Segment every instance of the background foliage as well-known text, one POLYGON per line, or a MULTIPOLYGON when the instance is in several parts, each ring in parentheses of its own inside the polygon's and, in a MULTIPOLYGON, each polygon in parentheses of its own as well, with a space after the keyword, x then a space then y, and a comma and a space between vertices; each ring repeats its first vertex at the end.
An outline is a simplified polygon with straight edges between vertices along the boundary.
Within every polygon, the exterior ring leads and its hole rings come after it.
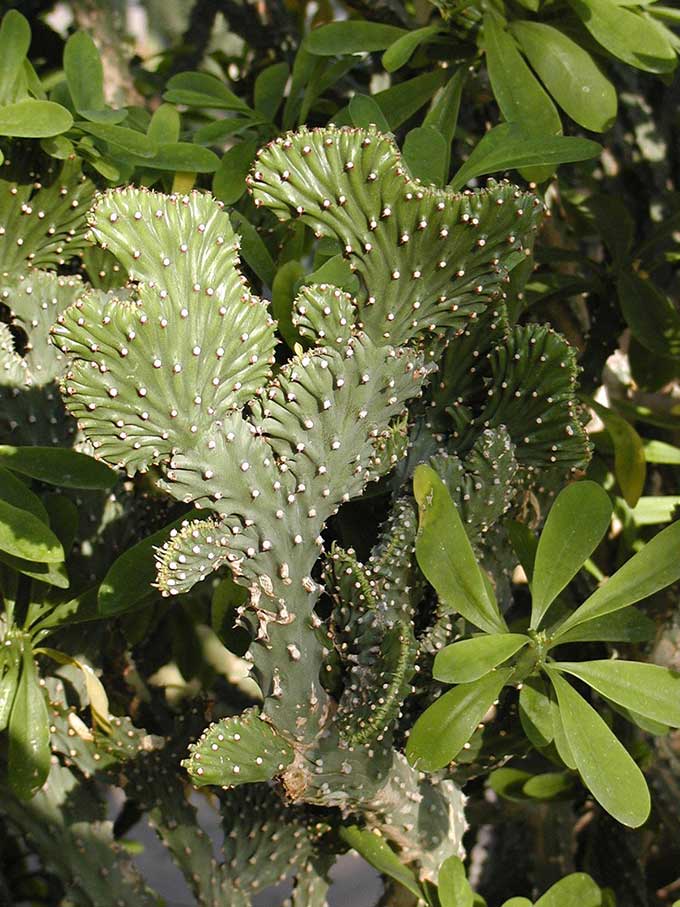
MULTIPOLYGON (((287 893, 258 894, 292 875, 294 907, 325 905, 335 857, 354 849, 382 875, 382 905, 663 905, 680 898, 678 644, 680 407, 678 11, 670 4, 588 0, 308 2, 39 2, 0 5, 0 642, 0 902, 11 904, 161 904, 135 863, 135 826, 146 815, 200 904, 280 903, 287 893), (306 486, 314 517, 279 519, 275 494, 252 497, 249 425, 306 486), (357 447, 321 481, 309 471, 320 438, 307 423, 318 398, 333 406, 323 431, 357 447), (173 388, 135 340, 140 305, 169 324, 163 351, 184 372, 173 388), (230 313, 228 320, 178 316, 196 282, 211 282, 230 313), (359 388, 366 438, 351 407, 340 420, 338 386, 320 391, 323 371, 359 388), (252 584, 311 621, 304 631, 258 607, 252 584), (198 442, 216 444, 214 412, 239 435, 235 448, 197 456, 198 442), (253 530, 273 524, 273 550, 249 554, 253 530), (196 331, 222 350, 215 366, 186 338, 196 331), (210 191, 225 211, 200 194, 178 215, 166 195, 210 191), (296 370, 321 361, 299 404, 296 370), (216 856, 205 824, 217 810, 223 824, 216 856), (417 377, 406 387, 391 348, 417 377), (238 552, 247 568, 232 579, 229 553, 238 552), (150 228, 159 210, 170 225, 167 236, 150 228), (354 173, 328 150, 336 141, 354 173), (130 184, 164 194, 112 191, 130 184), (383 381, 392 401, 368 392, 383 381)), ((301 493, 282 473, 281 506, 301 493)))

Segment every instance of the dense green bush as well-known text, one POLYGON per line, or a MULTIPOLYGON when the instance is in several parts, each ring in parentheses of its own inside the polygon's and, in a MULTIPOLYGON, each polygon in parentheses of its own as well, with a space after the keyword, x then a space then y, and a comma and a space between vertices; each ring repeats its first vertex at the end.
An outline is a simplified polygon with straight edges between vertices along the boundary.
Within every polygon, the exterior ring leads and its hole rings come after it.
POLYGON ((135 825, 146 816, 200 904, 246 907, 269 887, 288 880, 293 907, 324 907, 337 858, 354 849, 381 874, 384 906, 641 907, 671 902, 680 890, 680 654, 680 524, 676 517, 680 379, 678 148, 677 10, 660 4, 594 0, 493 2, 197 3, 189 11, 148 1, 137 53, 125 32, 126 3, 76 1, 3 10, 0 45, 0 903, 98 906, 162 904, 135 864, 135 825), (217 849, 198 816, 199 791, 220 814, 224 836, 217 849), (112 820, 112 787, 124 793, 112 820))

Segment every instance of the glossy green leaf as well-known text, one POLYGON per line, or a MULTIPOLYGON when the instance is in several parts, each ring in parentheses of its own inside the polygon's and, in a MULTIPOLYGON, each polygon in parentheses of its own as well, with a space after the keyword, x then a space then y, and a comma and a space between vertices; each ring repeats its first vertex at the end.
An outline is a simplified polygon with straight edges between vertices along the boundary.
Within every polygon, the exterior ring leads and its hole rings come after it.
POLYGON ((64 562, 38 562, 13 556, 0 551, 0 561, 14 570, 40 582, 61 589, 68 589, 70 582, 64 562))
POLYGON ((423 771, 436 771, 454 760, 498 697, 504 685, 511 675, 512 670, 502 668, 491 672, 474 682, 457 686, 440 697, 419 717, 410 734, 406 749, 407 758, 413 766, 423 771))
POLYGON ((259 143, 253 139, 247 139, 234 145, 224 154, 214 175, 212 186, 213 194, 227 205, 233 205, 242 197, 246 190, 246 178, 254 160, 259 143))
POLYGON ((389 132, 389 125, 379 105, 372 97, 358 93, 350 101, 348 106, 350 118, 354 126, 366 128, 375 125, 380 131, 389 132))
POLYGON ((372 96, 383 112, 391 130, 394 131, 429 102, 433 95, 446 79, 446 70, 433 70, 399 83, 372 96))
POLYGON ((654 638, 656 630, 656 623, 641 612, 629 606, 623 610, 592 619, 576 626, 559 637, 559 645, 570 642, 595 641, 624 642, 632 643, 649 641, 654 638))
POLYGON ((243 261, 252 269, 260 280, 267 286, 271 287, 276 271, 274 262, 265 244, 257 230, 248 220, 237 213, 232 213, 231 218, 234 227, 241 236, 241 245, 240 250, 243 261))
POLYGON ((250 111, 248 105, 226 86, 223 81, 215 76, 206 73, 192 72, 184 72, 171 77, 168 82, 162 98, 166 101, 191 107, 204 107, 214 109, 250 111))
POLYGON ((553 729, 553 742, 558 755, 566 767, 575 771, 577 768, 577 763, 568 738, 566 732, 554 690, 551 690, 551 701, 552 703, 551 714, 553 729))
POLYGON ((112 488, 118 479, 118 474, 104 463, 84 454, 63 448, 39 447, 15 447, 8 445, 0 445, 0 465, 46 483, 64 488, 89 489, 99 489, 104 490, 112 488))
POLYGON ((524 791, 524 786, 532 776, 531 773, 511 766, 504 766, 493 771, 489 776, 488 782, 490 789, 500 797, 511 802, 526 802, 527 797, 524 791))
POLYGON ((632 271, 624 271, 619 276, 617 283, 618 296, 623 316, 636 339, 648 350, 661 356, 680 357, 680 315, 671 301, 649 278, 645 278, 632 271))
POLYGON ((254 106, 256 111, 268 120, 273 120, 284 98, 284 92, 290 71, 286 62, 280 62, 267 67, 256 77, 254 89, 254 106))
POLYGON ((3 650, 0 654, 0 733, 6 729, 16 693, 21 667, 21 658, 18 643, 8 645, 6 638, 3 642, 3 650))
POLYGON ((556 639, 563 637, 568 630, 594 618, 619 610, 644 599, 680 579, 680 520, 667 527, 659 533, 607 580, 562 624, 556 635, 556 639))
POLYGON ((663 724, 673 727, 680 727, 680 674, 662 666, 652 664, 610 659, 581 662, 554 662, 554 668, 577 677, 617 704, 663 724))
POLYGON ((545 682, 542 675, 529 677, 523 682, 519 698, 519 714, 522 727, 527 737, 534 746, 540 748, 552 742, 554 736, 553 721, 553 711, 554 705, 551 699, 545 682))
POLYGON ((549 607, 561 592, 575 576, 603 538, 609 527, 613 508, 608 494, 596 483, 589 481, 581 481, 566 487, 557 497, 551 507, 538 543, 532 583, 532 604, 531 627, 538 628, 549 607))
POLYGON ((646 477, 646 463, 645 452, 642 440, 632 425, 624 417, 590 399, 589 404, 602 420, 614 446, 614 469, 616 478, 626 503, 632 508, 636 505, 642 493, 646 477))
POLYGON ((49 772, 50 760, 50 743, 49 718, 45 694, 41 688, 30 645, 26 642, 24 646, 21 673, 9 720, 8 779, 15 794, 22 800, 30 799, 44 783, 49 772))
POLYGON ((0 27, 0 104, 5 104, 16 99, 16 93, 17 83, 20 79, 23 65, 31 43, 31 29, 28 21, 21 13, 14 9, 9 9, 3 18, 0 27))
POLYGON ((0 500, 0 550, 12 556, 40 563, 54 563, 63 561, 64 555, 62 546, 58 539, 42 520, 29 511, 0 500))
POLYGON ((134 155, 145 159, 154 157, 158 151, 158 146, 149 136, 136 130, 116 125, 79 121, 78 126, 80 130, 120 149, 127 154, 134 155))
POLYGON ((602 807, 621 823, 630 827, 640 827, 648 818, 651 806, 649 793, 643 774, 630 755, 597 712, 567 683, 556 670, 550 669, 549 676, 557 695, 560 714, 566 736, 577 768, 585 784, 602 807))
POLYGON ((436 654, 433 669, 433 675, 435 679, 448 683, 469 683, 483 676, 494 668, 508 660, 530 641, 526 635, 513 633, 500 633, 475 637, 457 642, 445 647, 436 654))
POLYGON ((198 173, 212 173, 218 170, 220 163, 219 157, 210 149, 188 142, 168 142, 158 145, 158 149, 153 158, 144 160, 143 166, 148 169, 198 173))
POLYGON ((402 35, 387 48, 382 57, 382 66, 388 72, 396 71, 407 63, 415 51, 421 44, 426 42, 440 31, 440 26, 436 24, 413 30, 402 35))
POLYGON ((406 162, 413 177, 439 187, 443 186, 447 173, 447 164, 449 152, 449 145, 435 126, 422 126, 410 130, 406 135, 402 151, 403 158, 406 162))
POLYGON ((158 106, 151 118, 147 130, 147 134, 151 140, 159 145, 178 142, 180 134, 181 122, 180 115, 174 105, 165 103, 158 106))
POLYGON ((54 102, 27 98, 0 108, 0 135, 13 137, 38 138, 54 136, 67 131, 73 124, 73 118, 67 109, 54 102))
POLYGON ((574 780, 572 775, 564 772, 549 772, 533 776, 524 784, 523 791, 529 798, 538 800, 549 801, 564 798, 574 788, 574 780))
POLYGON ((27 511, 31 513, 43 522, 49 524, 48 514, 40 498, 27 487, 26 483, 18 478, 10 471, 4 467, 0 467, 0 500, 27 511))
POLYGON ((434 126, 444 138, 447 148, 444 170, 444 183, 448 180, 450 166, 451 144, 454 138, 458 121, 462 92, 468 72, 466 66, 460 66, 454 73, 441 91, 435 98, 430 109, 424 119, 422 126, 434 126))
POLYGON ((488 10, 483 19, 483 41, 489 77, 495 98, 506 121, 521 125, 526 132, 544 135, 555 135, 561 132, 561 121, 553 102, 538 81, 520 53, 513 38, 506 29, 504 21, 494 11, 488 10))
POLYGON ((458 856, 452 856, 445 860, 439 869, 438 880, 438 894, 441 907, 473 907, 474 897, 472 889, 467 878, 464 865, 458 856))
POLYGON ((504 123, 488 131, 475 147, 462 167, 458 170, 450 184, 451 189, 460 190, 471 178, 507 170, 546 165, 555 167, 559 164, 587 160, 598 156, 602 149, 600 145, 589 140, 570 136, 535 136, 516 124, 504 123))
POLYGON ((103 66, 96 46, 90 35, 83 31, 78 31, 69 37, 64 47, 63 64, 69 91, 75 107, 80 114, 86 111, 103 111, 105 107, 103 66))
POLYGON ((476 626, 489 633, 505 633, 507 628, 496 603, 490 597, 461 519, 446 487, 433 469, 425 464, 416 468, 414 475, 414 492, 419 508, 419 526, 416 542, 416 556, 421 570, 436 591, 442 607, 448 612, 459 613, 476 626))
POLYGON ((422 898, 422 891, 413 872, 402 863, 383 837, 376 833, 353 825, 339 827, 339 834, 341 839, 360 854, 365 860, 382 874, 386 875, 398 882, 418 898, 422 898))
POLYGON ((274 278, 272 288, 272 315, 276 319, 278 331, 292 350, 296 344, 301 342, 301 338, 292 321, 292 309, 298 283, 305 274, 305 269, 297 260, 291 260, 279 267, 274 278))
POLYGON ((643 15, 612 0, 568 0, 571 6, 595 40, 614 56, 636 68, 655 73, 671 72, 675 68, 676 58, 673 49, 668 40, 643 15))
POLYGON ((403 29, 389 25, 358 20, 349 20, 330 23, 313 30, 305 40, 305 47, 308 52, 317 55, 341 55, 384 50, 400 38, 411 33, 403 29))
POLYGON ((511 28, 529 62, 551 95, 570 117, 585 128, 597 132, 604 132, 614 121, 617 111, 617 96, 615 88, 586 50, 558 29, 544 23, 519 20, 513 23, 511 28))
POLYGON ((589 875, 582 873, 573 873, 558 881, 536 902, 535 907, 601 907, 601 892, 598 886, 589 875))
POLYGON ((98 595, 98 606, 100 615, 108 617, 117 615, 133 608, 155 593, 152 585, 156 579, 156 566, 154 558, 154 550, 167 540, 172 529, 180 527, 185 520, 189 521, 197 516, 198 511, 192 511, 133 546, 118 557, 108 571, 101 584, 98 595))
POLYGON ((644 496, 639 499, 636 505, 629 513, 630 517, 636 526, 656 525, 670 521, 676 513, 676 508, 680 507, 680 495, 660 495, 658 496, 644 496))

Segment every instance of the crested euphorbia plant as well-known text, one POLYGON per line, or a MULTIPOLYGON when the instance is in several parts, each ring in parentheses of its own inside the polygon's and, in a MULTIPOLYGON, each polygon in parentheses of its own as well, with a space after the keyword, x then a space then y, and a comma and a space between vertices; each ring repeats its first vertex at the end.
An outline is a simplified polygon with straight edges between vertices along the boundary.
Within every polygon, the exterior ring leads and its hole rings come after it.
POLYGON ((439 769, 455 759, 506 686, 518 686, 521 723, 530 741, 540 751, 552 749, 567 768, 577 771, 597 801, 623 824, 636 827, 644 823, 650 812, 650 796, 641 770, 603 718, 572 684, 571 679, 582 681, 630 721, 658 734, 680 725, 680 674, 661 666, 618 658, 571 661, 569 644, 588 642, 632 642, 646 639, 645 617, 631 606, 679 579, 680 521, 663 530, 573 610, 560 597, 609 530, 613 508, 608 494, 595 482, 583 481, 568 486, 555 498, 537 544, 527 527, 515 523, 513 539, 531 588, 531 615, 509 627, 499 609, 490 582, 478 565, 458 513, 442 481, 429 466, 418 466, 413 480, 421 516, 415 551, 421 568, 438 593, 442 606, 460 614, 482 633, 454 642, 437 653, 432 671, 436 680, 457 685, 431 705, 414 725, 406 751, 411 763, 427 771, 439 769))

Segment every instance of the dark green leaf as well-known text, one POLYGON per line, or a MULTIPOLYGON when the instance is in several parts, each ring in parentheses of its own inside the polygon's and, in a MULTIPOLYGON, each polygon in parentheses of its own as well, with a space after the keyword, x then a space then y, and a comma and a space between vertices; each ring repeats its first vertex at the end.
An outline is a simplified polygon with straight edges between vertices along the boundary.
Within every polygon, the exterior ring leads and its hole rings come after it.
POLYGON ((400 28, 385 24, 353 20, 330 23, 314 30, 305 39, 305 47, 308 52, 318 55, 333 55, 350 54, 383 50, 400 38, 411 33, 400 28))
POLYGON ((118 478, 118 474, 105 464, 85 454, 63 448, 37 447, 15 447, 8 445, 0 445, 0 465, 49 484, 67 488, 106 490, 112 488, 118 478))
POLYGON ((529 772, 509 766, 497 769, 490 774, 488 783, 491 790, 503 799, 513 802, 526 802, 527 798, 524 792, 524 785, 532 776, 529 772))
POLYGON ((8 645, 9 641, 6 637, 3 641, 3 649, 0 653, 0 733, 6 729, 16 693, 21 665, 21 661, 18 640, 8 645))
POLYGON ((407 758, 413 766, 423 771, 436 771, 454 760, 498 697, 505 683, 511 675, 511 670, 502 668, 491 672, 473 683, 459 685, 436 700, 418 719, 409 736, 406 751, 407 758))
POLYGON ((80 30, 69 37, 64 47, 63 64, 69 91, 76 110, 81 114, 85 111, 103 111, 105 107, 103 84, 104 84, 103 68, 98 50, 90 35, 80 30))
POLYGON ((460 66, 451 77, 446 85, 435 99, 423 122, 423 126, 435 126, 444 138, 447 146, 447 151, 444 169, 444 182, 448 180, 450 165, 451 144, 454 138, 458 121, 462 90, 468 73, 466 66, 460 66))
POLYGON ((520 53, 512 36, 506 31, 504 21, 491 8, 483 18, 483 40, 489 77, 496 100, 506 121, 521 125, 525 131, 543 135, 555 135, 561 132, 560 116, 550 98, 537 80, 520 53))
POLYGON ((589 140, 570 136, 535 136, 514 124, 506 123, 495 127, 485 134, 450 183, 452 189, 459 190, 472 178, 501 171, 544 165, 556 166, 560 164, 586 160, 598 156, 602 149, 600 145, 589 140))
POLYGON ((30 512, 44 523, 49 524, 48 514, 40 498, 31 491, 24 482, 19 479, 10 471, 0 466, 0 500, 22 509, 30 512))
POLYGON ((571 6, 595 40, 614 56, 636 68, 655 73, 671 72, 676 64, 676 56, 671 45, 662 33, 655 28, 654 24, 637 11, 626 7, 615 0, 569 0, 571 6))
POLYGON ((564 680, 556 670, 551 669, 548 674, 557 694, 559 709, 565 732, 577 768, 585 784, 602 807, 621 823, 630 827, 639 827, 647 820, 650 810, 650 797, 644 777, 630 755, 597 712, 564 680))
POLYGON ((250 222, 239 214, 232 214, 232 223, 241 236, 241 254, 243 259, 265 285, 271 287, 276 271, 274 262, 265 244, 256 229, 250 222))
POLYGON ((467 683, 476 680, 509 659, 524 646, 530 642, 529 638, 523 634, 505 633, 479 636, 453 643, 438 652, 435 658, 433 669, 433 678, 448 683, 467 683))
POLYGON ((349 113, 353 125, 357 127, 368 127, 374 124, 381 132, 389 132, 389 125, 378 103, 370 96, 361 94, 357 94, 349 101, 349 113))
POLYGON ((259 144, 257 140, 247 139, 234 145, 224 154, 214 175, 212 186, 213 194, 227 205, 234 205, 242 197, 246 190, 246 178, 255 158, 259 144))
POLYGON ((610 659, 581 662, 553 662, 554 668, 577 677, 617 704, 663 724, 673 727, 680 727, 680 674, 659 665, 610 659))
POLYGON ((280 62, 267 67, 256 78, 254 89, 254 106, 256 111, 268 120, 273 120, 283 100, 284 92, 289 75, 289 68, 286 62, 280 62))
POLYGON ((596 482, 582 481, 569 486, 560 493, 552 505, 538 543, 532 583, 532 605, 531 628, 538 628, 549 607, 561 592, 575 576, 603 538, 609 527, 613 508, 608 494, 596 482))
POLYGON ((54 102, 28 98, 0 108, 0 135, 15 137, 38 138, 54 136, 67 131, 73 124, 73 118, 67 109, 54 102))
POLYGON ((587 129, 598 132, 604 132, 614 121, 617 111, 617 97, 615 89, 586 50, 558 29, 540 22, 518 21, 512 24, 512 31, 531 64, 554 99, 575 121, 587 129))
POLYGON ((0 500, 0 550, 12 556, 40 563, 57 563, 65 560, 62 546, 58 539, 42 520, 30 512, 0 500))
POLYGON ((550 772, 533 776, 524 784, 523 791, 527 796, 533 799, 549 801, 555 799, 562 798, 572 790, 574 785, 574 781, 573 776, 563 772, 550 772))
POLYGON ((431 25, 408 32, 400 37, 389 46, 382 57, 382 66, 388 72, 396 71, 406 64, 420 44, 425 43, 440 31, 440 25, 431 25))
POLYGON ((98 595, 99 615, 107 617, 117 615, 134 607, 155 593, 152 585, 156 579, 156 566, 154 558, 154 550, 167 540, 172 529, 179 528, 183 523, 196 517, 198 511, 192 511, 133 546, 119 556, 108 571, 101 584, 98 595))
POLYGON ((592 619, 622 609, 643 599, 666 587, 680 578, 680 520, 667 527, 659 533, 596 590, 561 626, 556 635, 556 640, 560 639, 572 628, 592 619))
POLYGON ((151 158, 158 153, 158 145, 145 134, 129 128, 105 123, 94 123, 79 121, 77 126, 80 130, 120 149, 129 154, 144 158, 151 158))
POLYGON ((527 737, 536 748, 547 746, 554 738, 553 722, 553 714, 554 704, 551 699, 543 677, 539 675, 530 677, 523 682, 519 698, 519 714, 522 727, 527 737))
POLYGON ((425 183, 431 183, 439 187, 443 186, 447 173, 446 169, 449 151, 449 145, 435 126, 423 126, 410 130, 407 134, 404 142, 402 154, 413 177, 421 180, 425 183))
POLYGON ((235 94, 218 78, 210 74, 194 72, 185 72, 171 77, 162 98, 167 101, 192 107, 205 107, 215 109, 251 111, 248 105, 235 94))
POLYGON ((49 717, 45 695, 41 687, 35 666, 31 647, 26 640, 24 644, 21 673, 9 720, 8 779, 15 794, 22 800, 29 800, 44 783, 49 772, 50 760, 50 744, 49 717))
POLYGON ((417 76, 412 79, 399 83, 372 96, 383 112, 391 130, 395 130, 418 111, 425 104, 429 102, 435 92, 443 83, 446 77, 446 70, 435 70, 417 76))
POLYGON ((272 286, 272 314, 277 322, 278 330, 292 351, 295 344, 300 343, 301 338, 292 321, 292 308, 298 283, 305 273, 305 268, 297 261, 293 260, 285 263, 277 271, 272 286))
POLYGON ((421 465, 416 468, 414 475, 414 493, 419 505, 419 527, 416 542, 416 555, 420 568, 437 593, 441 604, 448 612, 459 613, 476 626, 489 633, 506 632, 507 628, 496 603, 490 597, 461 519, 447 489, 435 471, 429 466, 421 465))
POLYGON ((31 42, 31 30, 28 21, 21 13, 14 9, 10 9, 4 16, 0 28, 0 105, 16 100, 16 93, 17 83, 20 79, 24 62, 31 42))
POLYGON ((453 856, 445 860, 440 868, 438 878, 438 894, 441 907, 473 907, 474 894, 466 875, 465 868, 459 857, 453 856))
POLYGON ((585 622, 574 627, 559 638, 559 644, 581 641, 639 642, 651 641, 654 637, 656 630, 656 623, 645 615, 633 608, 629 607, 621 611, 608 614, 585 622))
POLYGON ((353 848, 369 863, 382 874, 386 875, 398 882, 418 898, 422 898, 422 892, 413 872, 402 863, 383 838, 378 834, 368 830, 363 830, 355 825, 350 826, 340 826, 339 835, 349 846, 353 848))
POLYGON ((198 173, 212 173, 218 170, 221 161, 214 152, 207 148, 188 142, 173 142, 158 145, 158 150, 152 159, 144 159, 143 166, 150 169, 198 173))
POLYGON ((646 349, 661 356, 680 357, 680 316, 669 298, 661 292, 649 278, 645 278, 634 272, 628 271, 620 274, 617 283, 619 301, 623 316, 635 337, 646 349))
POLYGON ((326 283, 331 284, 354 294, 358 291, 359 287, 358 279, 352 270, 349 261, 339 252, 327 260, 316 270, 307 276, 305 281, 307 285, 326 283))
POLYGON ((180 115, 174 106, 170 104, 161 104, 154 112, 147 128, 147 134, 151 140, 159 145, 164 144, 177 142, 179 140, 181 121, 180 115))

